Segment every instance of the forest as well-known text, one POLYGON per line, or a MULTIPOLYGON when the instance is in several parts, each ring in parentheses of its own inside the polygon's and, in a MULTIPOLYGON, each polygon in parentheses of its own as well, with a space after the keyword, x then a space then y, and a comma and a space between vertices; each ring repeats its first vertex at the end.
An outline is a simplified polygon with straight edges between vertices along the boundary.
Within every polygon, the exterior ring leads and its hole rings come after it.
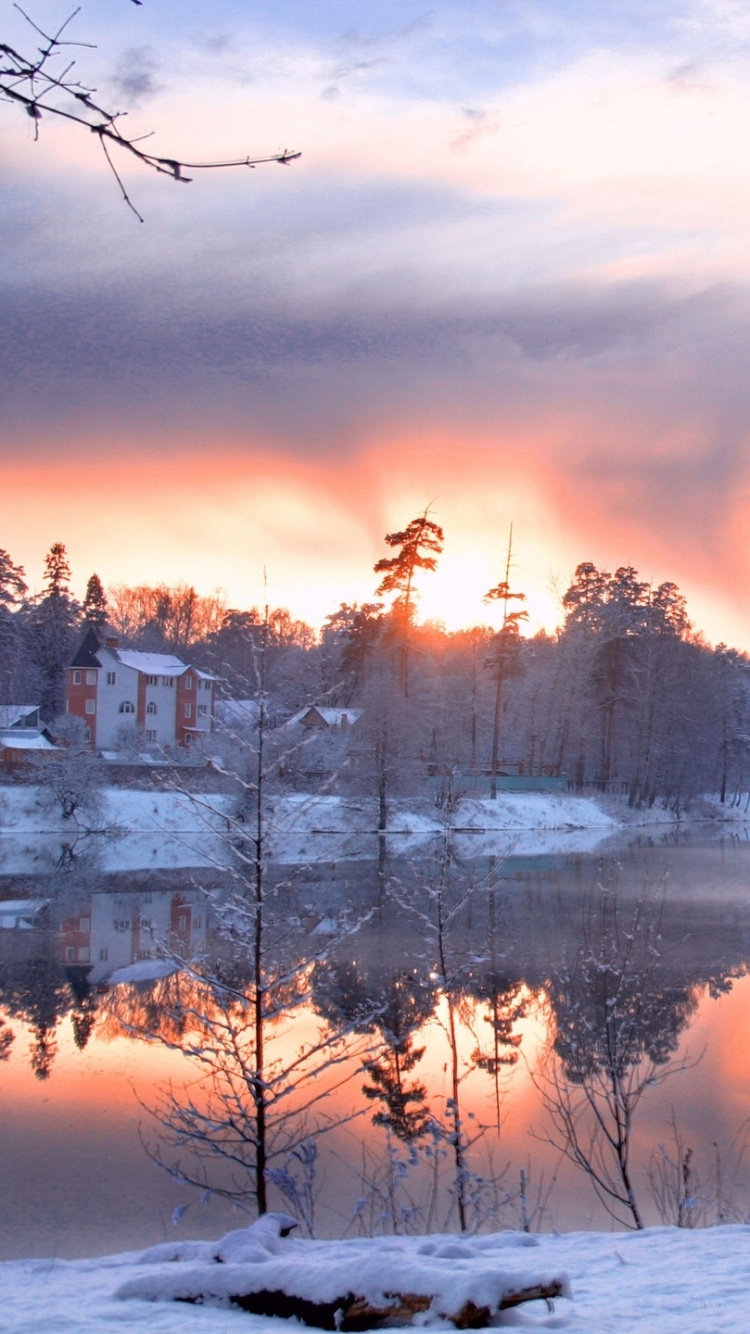
MULTIPOLYGON (((333 609, 319 632, 281 608, 232 608, 218 592, 205 597, 186 584, 103 587, 96 573, 90 577, 82 604, 71 593, 71 571, 65 547, 56 542, 46 556, 43 591, 29 597, 24 569, 0 550, 0 703, 39 703, 50 725, 64 712, 64 671, 85 628, 117 633, 122 647, 178 654, 219 678, 221 694, 228 699, 262 699, 264 719, 273 730, 308 704, 361 710, 350 744, 360 759, 346 770, 340 782, 377 788, 382 803, 402 794, 428 793, 436 805, 450 807, 460 795, 494 793, 499 774, 566 778, 570 788, 624 795, 635 808, 661 803, 679 811, 702 793, 717 793, 722 802, 737 802, 748 784, 750 663, 746 654, 721 644, 712 648, 690 623, 685 598, 674 583, 648 584, 628 565, 607 572, 584 560, 562 597, 557 631, 524 636, 524 592, 510 587, 511 549, 503 577, 484 597, 503 611, 499 630, 483 625, 452 632, 418 618, 418 582, 436 568, 443 545, 443 530, 424 513, 384 540, 393 553, 376 562, 373 602, 333 609)), ((306 787, 334 764, 336 740, 311 744, 279 773, 282 780, 306 787)))

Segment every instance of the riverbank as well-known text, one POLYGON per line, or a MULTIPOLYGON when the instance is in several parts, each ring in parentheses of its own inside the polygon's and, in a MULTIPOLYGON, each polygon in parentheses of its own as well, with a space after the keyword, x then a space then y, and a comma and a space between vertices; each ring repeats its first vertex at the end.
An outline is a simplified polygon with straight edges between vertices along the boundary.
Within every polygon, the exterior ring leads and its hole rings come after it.
MULTIPOLYGON (((418 834, 467 833, 592 830, 610 833, 619 829, 699 821, 750 822, 746 801, 722 806, 715 798, 702 798, 688 811, 678 815, 659 806, 641 809, 630 808, 625 797, 538 792, 500 792, 496 799, 462 797, 449 809, 397 799, 388 806, 387 834, 418 834)), ((66 817, 39 785, 0 785, 0 835, 27 833, 48 834, 69 831, 109 833, 178 833, 223 832, 236 800, 225 792, 184 792, 102 787, 80 805, 72 817, 66 817)), ((287 793, 268 798, 267 824, 275 836, 332 833, 360 834, 380 832, 376 803, 367 799, 353 800, 327 794, 287 793)))

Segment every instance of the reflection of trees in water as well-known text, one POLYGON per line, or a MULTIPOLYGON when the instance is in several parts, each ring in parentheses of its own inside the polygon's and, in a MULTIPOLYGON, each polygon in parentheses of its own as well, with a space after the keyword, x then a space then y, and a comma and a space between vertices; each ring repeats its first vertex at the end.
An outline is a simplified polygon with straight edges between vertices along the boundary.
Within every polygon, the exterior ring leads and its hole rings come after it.
MULTIPOLYGON (((187 1057, 192 1067, 189 1083, 168 1082, 161 1086, 156 1102, 146 1108, 152 1115, 156 1139, 146 1145, 151 1157, 175 1179, 225 1198, 239 1207, 266 1211, 271 1184, 288 1183, 284 1168, 320 1133, 348 1118, 327 1109, 328 1099, 349 1079, 364 1046, 351 1024, 341 1029, 310 1011, 311 977, 315 962, 300 957, 299 944, 287 924, 281 932, 285 943, 257 968, 257 954, 248 948, 247 924, 254 920, 250 904, 239 899, 226 906, 226 931, 221 958, 210 961, 175 959, 176 972, 150 985, 117 986, 107 999, 104 1032, 110 1037, 122 1032, 150 1041, 158 1040, 166 1049, 187 1057), (299 1041, 300 1025, 304 1025, 305 1040, 299 1041)), ((276 924, 266 922, 271 935, 276 924)))
POLYGON ((15 1033, 9 1028, 4 1020, 0 1018, 0 1062, 9 1059, 11 1046, 15 1040, 15 1033))
POLYGON ((368 1081, 361 1089, 367 1099, 379 1105, 372 1118, 374 1124, 385 1128, 406 1144, 424 1135, 430 1119, 425 1100, 427 1091, 419 1081, 407 1079, 423 1058, 425 1047, 414 1048, 415 1033, 432 1017, 436 1002, 436 984, 427 967, 408 965, 391 946, 389 905, 380 907, 352 941, 348 943, 348 957, 342 958, 336 949, 316 965, 312 975, 312 1000, 317 1011, 335 1025, 346 1026, 373 1039, 377 1050, 363 1064, 362 1070, 368 1081), (354 961, 350 956, 355 950, 359 958, 354 961))
MULTIPOLYGON (((584 1133, 586 1119, 576 1111, 589 1083, 615 1078, 616 1097, 626 1097, 617 1131, 616 1149, 631 1145, 635 1080, 658 1078, 673 1059, 704 987, 719 995, 744 967, 746 949, 737 908, 726 911, 666 896, 654 920, 639 905, 636 867, 619 889, 620 921, 608 920, 607 894, 592 893, 590 859, 567 867, 564 893, 556 890, 557 877, 540 870, 512 876, 504 866, 472 870, 448 855, 420 865, 387 861, 325 877, 320 871, 300 889, 280 870, 265 907, 266 972, 262 981, 262 1019, 279 1055, 270 1084, 279 1081, 265 1111, 282 1129, 274 1154, 303 1143, 306 1127, 326 1120, 336 1067, 315 1071, 315 1035, 308 1064, 297 1062, 295 1025, 327 1036, 356 1074, 359 1105, 383 1133, 370 1139, 408 1157, 414 1146, 439 1145, 459 1224, 472 1220, 470 1189, 482 1148, 473 1149, 478 1127, 490 1148, 501 1120, 503 1081, 512 1073, 522 1047, 518 1026, 536 994, 545 993, 555 1059, 573 1122, 584 1133), (308 934, 323 918, 336 920, 349 896, 369 918, 357 934, 326 938, 308 934), (480 1081, 494 1090, 494 1128, 467 1120, 465 1082, 471 1074, 473 1098, 480 1081), (446 1071, 427 1077, 429 1043, 445 1041, 446 1071)), ((55 1054, 55 1031, 69 1011, 76 1045, 83 1049, 95 1025, 101 1037, 153 1035, 188 1055, 208 1047, 215 1020, 222 1033, 220 1058, 228 1099, 251 1129, 232 1170, 245 1191, 252 1172, 244 1162, 253 1153, 253 1080, 258 1077, 253 1048, 254 964, 240 929, 214 931, 213 957, 153 982, 117 987, 101 1002, 80 982, 54 960, 11 962, 0 982, 0 992, 10 1011, 33 1028, 32 1062, 39 1079, 48 1077, 55 1054), (235 1086, 224 1073, 232 1061, 239 1075, 235 1086)), ((172 1150, 183 1168, 187 1139, 199 1126, 191 1104, 172 1150)), ((55 944, 40 934, 35 949, 54 956, 55 944)), ((214 1185, 215 1178, 205 1165, 199 1184, 214 1185)), ((627 1189, 618 1207, 631 1209, 627 1189)))
POLYGON ((45 1080, 49 1078, 57 1050, 56 1030, 59 1022, 72 1008, 74 998, 67 978, 57 961, 49 958, 35 958, 28 960, 21 960, 6 966, 0 978, 0 999, 10 1017, 18 1019, 28 1025, 31 1031, 30 1060, 36 1079, 45 1080))
POLYGON ((681 1035, 698 1006, 696 990, 671 974, 663 959, 664 889, 644 890, 634 902, 622 903, 616 883, 594 885, 583 904, 579 938, 549 975, 548 994, 552 1019, 551 1060, 536 1080, 551 1126, 550 1141, 589 1178, 600 1201, 617 1222, 641 1229, 643 1222, 632 1173, 634 1119, 644 1094, 687 1066, 686 1060, 674 1059, 681 1035))
POLYGON ((378 1055, 364 1063, 363 1070, 369 1081, 362 1088, 365 1098, 383 1104, 372 1116, 373 1123, 386 1129, 404 1143, 414 1142, 425 1134, 430 1124, 430 1112, 426 1101, 427 1091, 425 1085, 417 1081, 408 1082, 407 1078, 423 1058, 425 1047, 414 1047, 415 1034, 431 1013, 434 1002, 434 987, 422 981, 415 973, 402 972, 394 975, 380 1009, 376 1027, 381 1037, 382 1044, 378 1055))
MULTIPOLYGON (((32 944, 36 952, 30 957, 9 950, 0 964, 0 1002, 11 1019, 18 1019, 29 1027, 31 1036, 29 1054, 31 1067, 37 1079, 44 1081, 50 1078, 58 1050, 58 1034, 61 1023, 67 1015, 71 1014, 76 1044, 81 1050, 86 1045, 95 1021, 98 1000, 87 980, 89 969, 85 967, 63 967, 56 956, 58 942, 52 933, 24 933, 19 943, 26 949, 32 944)), ((11 941, 17 950, 19 942, 11 941)), ((0 1052, 3 1037, 0 1032, 0 1052)))

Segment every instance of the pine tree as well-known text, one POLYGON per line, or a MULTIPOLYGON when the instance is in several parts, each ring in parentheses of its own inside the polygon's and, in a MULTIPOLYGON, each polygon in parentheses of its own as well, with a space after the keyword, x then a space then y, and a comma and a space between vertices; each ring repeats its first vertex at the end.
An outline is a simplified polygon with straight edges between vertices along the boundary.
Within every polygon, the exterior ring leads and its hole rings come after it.
POLYGON ((54 543, 45 559, 45 591, 36 601, 31 617, 31 634, 30 655, 39 675, 41 684, 40 703, 44 717, 51 720, 63 712, 65 701, 65 670, 72 655, 80 614, 80 606, 68 590, 71 573, 65 546, 61 543, 54 543))
POLYGON ((414 578, 418 570, 434 571, 437 566, 437 556, 442 552, 444 536, 442 528, 427 517, 430 510, 426 509, 423 513, 412 520, 403 531, 387 534, 384 539, 388 546, 401 548, 395 556, 381 558, 374 566, 375 572, 384 575, 376 591, 378 596, 393 592, 397 593, 391 608, 394 632, 399 642, 399 679, 404 695, 409 694, 408 667, 410 631, 414 621, 415 599, 414 578))
POLYGON ((14 565, 8 552, 0 548, 0 605, 7 610, 12 610, 23 598, 28 590, 25 581, 25 572, 22 566, 14 565))
POLYGON ((15 565, 6 551, 0 548, 0 701, 10 701, 14 693, 14 687, 22 657, 21 618, 19 614, 27 589, 23 567, 15 565))
POLYGON ((94 572, 88 581, 82 609, 84 619, 87 624, 100 631, 105 627, 109 614, 107 599, 99 576, 94 572))
POLYGON ((500 727, 504 682, 519 670, 520 621, 528 619, 528 614, 523 610, 512 612, 507 607, 511 600, 525 600, 525 594, 511 591, 509 581, 512 550, 512 526, 508 544, 505 579, 489 590, 484 598, 484 602, 503 601, 503 620, 501 628, 494 641, 492 657, 489 661, 496 677, 496 683, 491 760, 491 798, 496 800, 499 754, 500 727))

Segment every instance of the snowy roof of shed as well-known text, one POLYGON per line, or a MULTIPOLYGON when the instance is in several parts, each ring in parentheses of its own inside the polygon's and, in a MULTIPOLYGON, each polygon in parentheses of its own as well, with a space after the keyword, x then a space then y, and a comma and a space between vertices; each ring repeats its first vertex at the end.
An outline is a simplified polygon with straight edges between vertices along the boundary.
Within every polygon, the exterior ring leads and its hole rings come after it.
POLYGON ((301 722, 312 713, 317 713, 329 727, 337 727, 343 724, 352 725, 361 717, 362 709, 356 709, 336 708, 324 706, 312 705, 304 708, 289 719, 289 725, 301 722))
MULTIPOLYGON (((38 713, 39 708, 39 704, 27 704, 25 705, 13 704, 0 705, 0 731, 15 727, 17 723, 32 713, 38 713)), ((37 726, 34 722, 33 726, 37 726)))
POLYGON ((27 732, 15 729, 0 729, 0 749, 8 749, 28 751, 54 751, 59 748, 54 746, 43 733, 35 730, 27 732))
POLYGON ((0 901, 0 929, 32 929, 35 920, 49 905, 51 900, 47 899, 21 899, 0 901))

